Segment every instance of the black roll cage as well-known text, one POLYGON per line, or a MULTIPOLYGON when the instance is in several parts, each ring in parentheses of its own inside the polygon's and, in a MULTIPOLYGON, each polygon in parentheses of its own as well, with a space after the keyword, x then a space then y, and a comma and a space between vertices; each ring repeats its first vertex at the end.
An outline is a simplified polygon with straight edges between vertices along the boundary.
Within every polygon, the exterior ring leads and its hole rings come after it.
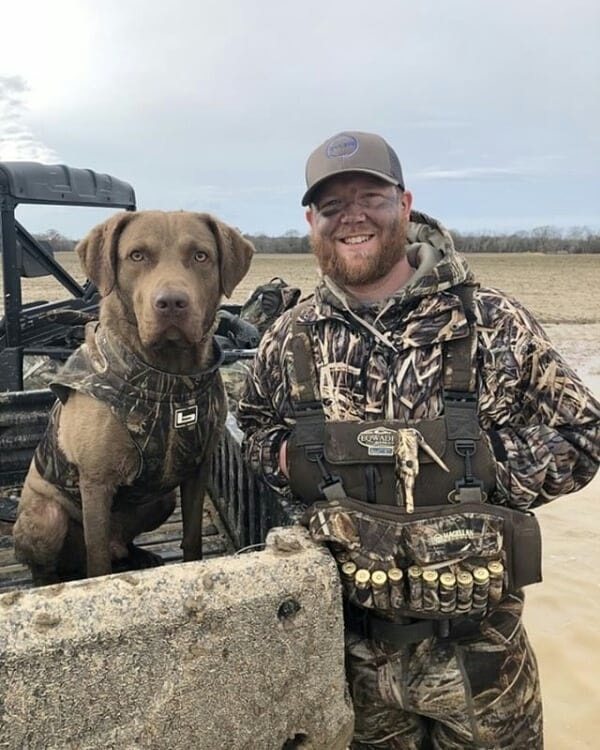
POLYGON ((23 390, 23 354, 40 354, 64 360, 72 350, 83 324, 97 315, 98 295, 91 281, 81 286, 57 261, 21 224, 15 217, 15 209, 20 204, 41 204, 96 207, 136 210, 135 193, 131 185, 108 174, 101 174, 89 169, 72 168, 64 165, 48 165, 25 161, 21 162, 0 162, 0 245, 2 260, 4 315, 0 320, 0 392, 23 390), (21 280, 24 275, 52 275, 72 296, 59 302, 37 302, 23 305, 21 280))

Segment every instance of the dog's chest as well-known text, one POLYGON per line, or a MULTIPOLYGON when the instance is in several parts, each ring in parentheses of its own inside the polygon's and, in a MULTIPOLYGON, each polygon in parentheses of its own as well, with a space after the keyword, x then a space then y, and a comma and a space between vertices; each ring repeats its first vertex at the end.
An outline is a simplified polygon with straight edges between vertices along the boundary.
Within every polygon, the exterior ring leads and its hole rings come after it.
POLYGON ((221 428, 222 414, 222 401, 218 385, 187 400, 164 400, 159 402, 137 398, 128 405, 122 400, 110 407, 126 428, 140 455, 140 468, 134 486, 162 487, 166 490, 174 487, 195 470, 203 461, 214 433, 221 428))
POLYGON ((207 449, 212 448, 224 420, 224 391, 218 368, 218 356, 213 367, 195 376, 179 376, 154 369, 120 347, 118 343, 94 330, 81 348, 74 353, 56 377, 53 387, 62 401, 72 389, 84 393, 106 404, 116 418, 126 429, 139 455, 139 469, 132 485, 122 488, 124 493, 143 494, 169 491, 194 472, 206 457, 207 449))

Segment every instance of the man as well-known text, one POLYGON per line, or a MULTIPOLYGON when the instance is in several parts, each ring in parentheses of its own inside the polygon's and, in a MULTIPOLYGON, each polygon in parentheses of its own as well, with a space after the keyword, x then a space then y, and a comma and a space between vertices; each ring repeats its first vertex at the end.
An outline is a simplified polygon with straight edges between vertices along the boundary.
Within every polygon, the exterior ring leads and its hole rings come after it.
POLYGON ((307 190, 302 200, 322 278, 312 299, 285 313, 263 337, 239 408, 249 464, 273 489, 301 497, 307 505, 307 524, 314 538, 328 543, 340 562, 345 594, 347 673, 355 710, 355 748, 452 748, 543 748, 542 713, 537 666, 522 624, 523 585, 540 580, 539 529, 529 509, 586 485, 596 473, 600 458, 600 405, 552 347, 540 326, 517 301, 496 290, 477 287, 465 260, 454 250, 451 236, 438 221, 413 210, 396 152, 378 135, 348 131, 329 138, 310 155, 306 168, 307 190))

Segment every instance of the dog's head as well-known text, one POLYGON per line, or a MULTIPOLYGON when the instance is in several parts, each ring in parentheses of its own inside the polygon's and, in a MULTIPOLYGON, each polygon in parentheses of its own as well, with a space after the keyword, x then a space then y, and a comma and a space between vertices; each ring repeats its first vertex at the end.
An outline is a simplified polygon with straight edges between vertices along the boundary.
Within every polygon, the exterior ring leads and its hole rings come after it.
POLYGON ((76 247, 82 265, 88 277, 96 286, 102 298, 103 313, 111 309, 111 318, 119 317, 122 324, 134 325, 143 346, 154 347, 166 342, 192 344, 204 338, 211 327, 222 295, 229 296, 248 270, 254 247, 234 229, 209 214, 184 211, 141 211, 118 213, 93 229, 76 247))

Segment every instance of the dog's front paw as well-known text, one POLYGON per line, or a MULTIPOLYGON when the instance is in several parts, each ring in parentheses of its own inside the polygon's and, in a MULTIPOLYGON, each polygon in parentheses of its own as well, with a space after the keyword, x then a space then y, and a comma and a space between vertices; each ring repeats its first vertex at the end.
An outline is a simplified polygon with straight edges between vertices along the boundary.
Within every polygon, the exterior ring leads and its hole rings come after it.
POLYGON ((129 570, 138 570, 156 567, 163 565, 164 561, 161 556, 140 547, 130 542, 127 546, 128 553, 126 557, 112 561, 112 573, 123 572, 129 570))

